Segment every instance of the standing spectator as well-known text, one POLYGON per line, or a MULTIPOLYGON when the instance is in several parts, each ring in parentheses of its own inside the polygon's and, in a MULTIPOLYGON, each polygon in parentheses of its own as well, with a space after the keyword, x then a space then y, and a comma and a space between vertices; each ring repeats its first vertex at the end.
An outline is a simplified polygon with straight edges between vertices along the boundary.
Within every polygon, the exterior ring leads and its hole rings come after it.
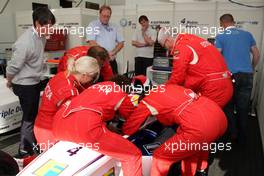
POLYGON ((42 68, 44 63, 44 49, 46 41, 46 37, 49 32, 49 27, 55 23, 55 18, 51 11, 47 8, 38 8, 32 13, 33 19, 33 27, 29 29, 19 37, 13 46, 13 54, 11 60, 8 64, 6 69, 7 77, 7 87, 12 87, 14 92, 19 98, 23 113, 21 131, 21 136, 19 149, 17 157, 24 157, 33 154, 33 148, 36 141, 35 137, 33 133, 34 122, 38 111, 39 100, 40 94, 40 77, 42 72, 42 68))
POLYGON ((139 17, 139 22, 141 26, 141 30, 137 30, 134 34, 133 38, 132 39, 132 45, 136 47, 135 67, 135 75, 146 75, 146 68, 152 65, 153 64, 154 50, 154 44, 156 40, 156 34, 155 30, 153 30, 149 24, 149 19, 144 15, 143 15, 139 17))
POLYGON ((253 85, 253 70, 259 61, 260 55, 254 38, 251 33, 237 28, 233 25, 235 24, 233 16, 230 14, 225 14, 220 17, 220 24, 225 30, 223 34, 219 34, 216 38, 216 46, 222 53, 229 69, 232 73, 235 81, 234 86, 234 93, 231 101, 227 105, 225 109, 227 116, 229 119, 229 128, 231 135, 233 139, 238 139, 238 142, 244 144, 246 139, 247 123, 248 114, 249 110, 251 93, 253 85), (250 57, 251 52, 253 56, 252 62, 250 57), (237 111, 236 116, 234 113, 234 109, 237 111))
POLYGON ((100 9, 99 12, 99 19, 91 22, 88 26, 93 29, 94 32, 92 33, 87 34, 86 38, 89 45, 93 46, 94 45, 98 45, 105 48, 109 53, 110 59, 110 63, 114 74, 118 74, 118 69, 116 60, 116 56, 119 51, 124 47, 124 41, 123 37, 115 24, 109 23, 110 18, 112 13, 110 6, 103 5, 100 9))

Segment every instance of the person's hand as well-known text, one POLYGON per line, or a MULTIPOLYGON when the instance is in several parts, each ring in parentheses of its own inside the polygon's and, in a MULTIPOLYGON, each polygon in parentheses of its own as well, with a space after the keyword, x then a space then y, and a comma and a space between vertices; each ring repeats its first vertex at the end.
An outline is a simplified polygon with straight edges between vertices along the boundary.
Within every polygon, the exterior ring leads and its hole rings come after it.
POLYGON ((109 54, 110 60, 111 61, 112 61, 116 58, 116 54, 113 52, 111 51, 107 54, 109 54))
POLYGON ((7 81, 6 85, 8 88, 12 88, 12 84, 11 81, 7 81))

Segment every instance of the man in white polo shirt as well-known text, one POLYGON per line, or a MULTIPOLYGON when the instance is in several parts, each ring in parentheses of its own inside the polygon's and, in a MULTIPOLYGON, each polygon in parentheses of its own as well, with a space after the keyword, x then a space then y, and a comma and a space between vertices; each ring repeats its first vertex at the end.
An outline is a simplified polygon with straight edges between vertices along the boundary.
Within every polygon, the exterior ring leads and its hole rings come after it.
POLYGON ((139 22, 141 26, 141 30, 137 30, 134 35, 132 39, 132 45, 136 47, 135 67, 135 75, 146 75, 146 68, 152 65, 153 64, 154 50, 154 44, 156 40, 156 31, 150 27, 149 22, 147 16, 143 15, 139 17, 139 22))
POLYGON ((110 64, 112 68, 114 74, 118 74, 118 69, 116 60, 116 56, 119 51, 124 47, 124 39, 121 33, 118 28, 115 24, 109 22, 111 17, 112 11, 110 7, 110 6, 103 5, 100 9, 99 12, 99 19, 91 22, 88 27, 92 28, 93 30, 98 32, 91 33, 87 33, 86 39, 89 46, 90 45, 91 46, 98 45, 104 48, 108 51, 110 59, 110 64))

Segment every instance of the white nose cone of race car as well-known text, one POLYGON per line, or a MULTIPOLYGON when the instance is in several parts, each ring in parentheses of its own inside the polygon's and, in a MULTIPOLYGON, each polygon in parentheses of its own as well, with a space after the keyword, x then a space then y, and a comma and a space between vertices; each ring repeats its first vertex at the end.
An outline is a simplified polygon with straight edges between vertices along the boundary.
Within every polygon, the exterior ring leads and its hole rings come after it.
POLYGON ((22 109, 21 109, 18 97, 15 95, 14 94, 11 89, 7 88, 6 85, 7 80, 1 76, 0 77, 0 98, 1 96, 0 103, 0 134, 3 133, 7 132, 16 128, 20 127, 21 123, 22 115, 22 109))
MULTIPOLYGON (((97 176, 99 175, 110 176, 114 175, 119 176, 123 175, 120 162, 108 156, 106 156, 100 153, 78 144, 70 142, 64 141, 60 141, 53 146, 48 150, 40 155, 35 159, 20 172, 17 176, 34 176, 36 175, 41 176, 45 176, 49 175, 56 176, 58 175, 63 176, 73 175, 78 176, 97 176)), ((150 171, 152 160, 152 156, 143 156, 142 160, 143 164, 143 176, 147 176, 150 175, 150 171)))
POLYGON ((78 144, 64 141, 60 141, 53 146, 48 150, 40 155, 22 170, 17 176, 36 176, 34 175, 43 176, 50 175, 54 176, 59 175, 65 176, 72 175, 84 176, 85 175, 93 176, 104 175, 111 175, 118 174, 121 169, 119 165, 118 167, 118 162, 110 157, 104 155, 88 148, 83 144, 78 144))

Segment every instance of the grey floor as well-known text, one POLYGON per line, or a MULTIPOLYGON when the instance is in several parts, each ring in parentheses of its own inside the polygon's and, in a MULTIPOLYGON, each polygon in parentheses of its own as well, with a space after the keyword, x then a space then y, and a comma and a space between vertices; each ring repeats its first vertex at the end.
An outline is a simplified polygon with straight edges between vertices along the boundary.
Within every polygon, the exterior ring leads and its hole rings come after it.
POLYGON ((18 129, 2 134, 0 134, 0 150, 4 151, 5 152, 6 152, 12 156, 16 154, 17 154, 19 142, 20 132, 19 134, 19 129, 18 129))
MULTIPOLYGON (((264 176, 264 155, 263 155, 261 139, 259 129, 258 121, 256 117, 249 117, 248 122, 249 126, 248 131, 249 139, 244 147, 237 145, 232 145, 232 150, 228 152, 227 151, 223 152, 219 152, 211 156, 210 159, 209 175, 212 176, 264 176)), ((228 141, 224 136, 221 141, 227 142, 228 141)))
MULTIPOLYGON (((249 117, 249 133, 248 133, 250 137, 248 142, 245 147, 240 147, 236 145, 232 146, 232 150, 228 152, 227 151, 223 152, 218 152, 215 154, 210 156, 209 176, 264 176, 264 160, 259 130, 257 118, 249 117)), ((13 156, 17 153, 19 137, 19 129, 0 135, 0 149, 8 153, 13 156)), ((227 138, 223 137, 222 141, 227 142, 227 138)))

